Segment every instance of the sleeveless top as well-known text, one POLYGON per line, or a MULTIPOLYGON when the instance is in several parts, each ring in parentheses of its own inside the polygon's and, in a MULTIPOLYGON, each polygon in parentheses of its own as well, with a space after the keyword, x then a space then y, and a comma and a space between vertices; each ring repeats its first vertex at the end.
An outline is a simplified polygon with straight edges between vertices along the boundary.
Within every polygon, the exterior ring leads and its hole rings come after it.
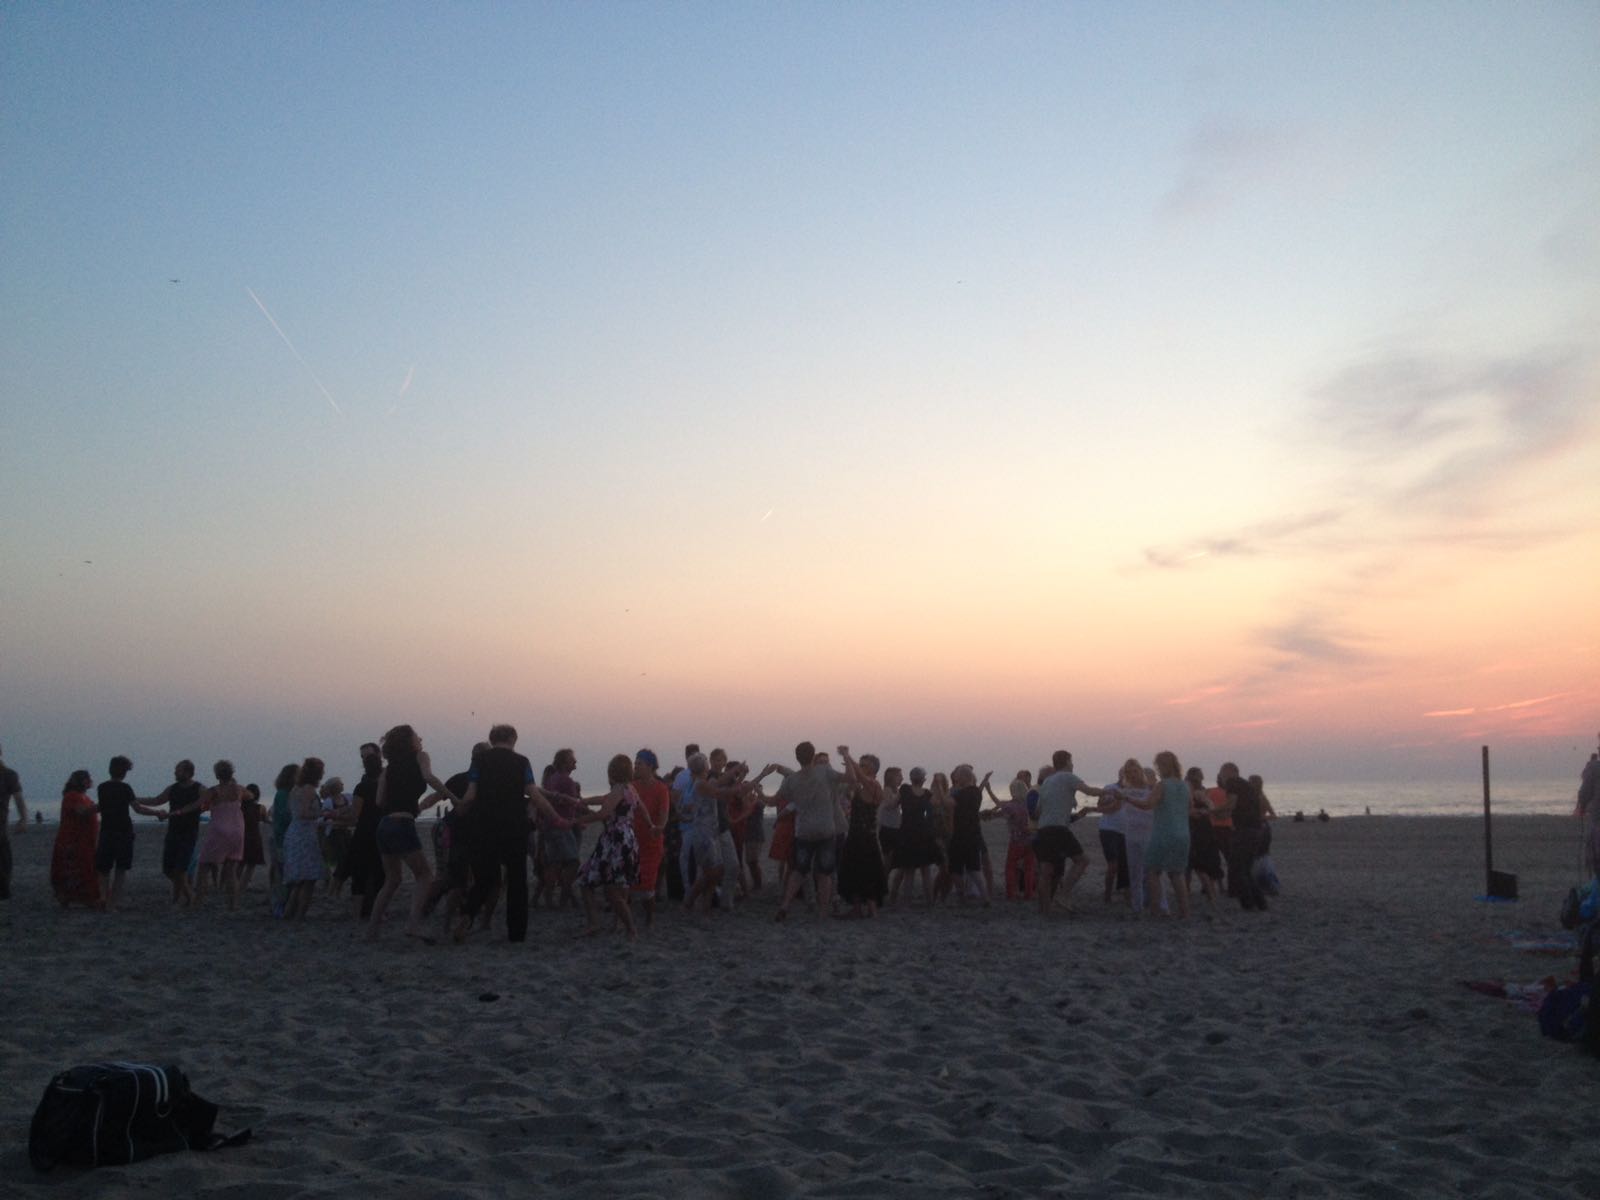
POLYGON ((427 787, 419 762, 414 754, 390 760, 387 766, 384 815, 407 813, 414 816, 419 813, 419 802, 427 787))
POLYGON ((963 843, 982 843, 980 812, 983 796, 981 789, 976 784, 959 788, 952 792, 954 807, 952 818, 952 839, 958 839, 963 843))

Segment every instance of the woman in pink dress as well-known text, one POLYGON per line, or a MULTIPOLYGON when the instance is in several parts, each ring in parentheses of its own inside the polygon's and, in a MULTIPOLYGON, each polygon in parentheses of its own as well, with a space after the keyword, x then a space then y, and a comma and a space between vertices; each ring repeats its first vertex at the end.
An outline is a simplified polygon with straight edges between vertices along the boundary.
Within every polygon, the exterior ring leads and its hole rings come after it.
POLYGON ((239 886, 239 873, 245 850, 245 820, 243 809, 246 792, 235 780, 233 764, 225 759, 214 764, 214 773, 217 783, 201 796, 201 808, 210 812, 210 821, 204 833, 199 852, 198 886, 195 900, 197 904, 205 897, 208 883, 224 890, 228 910, 236 909, 239 886))

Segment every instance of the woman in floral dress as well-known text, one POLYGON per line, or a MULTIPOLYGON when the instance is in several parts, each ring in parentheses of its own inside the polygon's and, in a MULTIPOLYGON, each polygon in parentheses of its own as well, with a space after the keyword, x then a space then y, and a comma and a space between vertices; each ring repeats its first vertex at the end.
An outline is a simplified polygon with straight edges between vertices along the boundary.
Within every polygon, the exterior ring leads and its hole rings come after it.
POLYGON ((594 892, 603 888, 606 899, 630 941, 637 936, 628 898, 629 890, 637 884, 639 876, 639 850, 633 823, 635 809, 639 801, 633 786, 634 762, 626 755, 616 755, 609 761, 607 770, 609 790, 603 797, 582 799, 584 805, 599 808, 589 819, 603 821, 603 829, 576 881, 582 886, 587 925, 583 937, 599 933, 594 892))

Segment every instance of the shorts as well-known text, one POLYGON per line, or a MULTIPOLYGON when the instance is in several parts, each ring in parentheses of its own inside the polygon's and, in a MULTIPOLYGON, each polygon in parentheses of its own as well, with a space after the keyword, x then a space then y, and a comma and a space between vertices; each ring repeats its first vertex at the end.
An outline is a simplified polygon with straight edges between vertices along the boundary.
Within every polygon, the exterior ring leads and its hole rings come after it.
POLYGON ((1035 847, 1036 857, 1039 862, 1051 865, 1059 870, 1068 861, 1083 856, 1082 847, 1070 829, 1064 826, 1050 826, 1039 829, 1035 847))
POLYGON ((187 873, 196 849, 198 838, 198 829, 172 829, 170 824, 163 845, 162 869, 164 875, 171 876, 178 873, 187 873))
POLYGON ((404 857, 413 852, 421 853, 422 847, 414 818, 389 815, 381 818, 376 831, 376 841, 380 855, 392 857, 404 857))
POLYGON ((95 869, 98 874, 108 874, 114 869, 124 871, 131 869, 133 856, 134 835, 131 830, 118 832, 102 830, 99 839, 95 856, 95 869))
POLYGON ((579 856, 577 839, 573 829, 555 829, 544 831, 541 836, 543 863, 548 866, 560 866, 578 861, 579 856))
POLYGON ((823 874, 833 874, 837 867, 837 839, 831 836, 817 839, 795 839, 792 868, 802 874, 816 873, 823 874))

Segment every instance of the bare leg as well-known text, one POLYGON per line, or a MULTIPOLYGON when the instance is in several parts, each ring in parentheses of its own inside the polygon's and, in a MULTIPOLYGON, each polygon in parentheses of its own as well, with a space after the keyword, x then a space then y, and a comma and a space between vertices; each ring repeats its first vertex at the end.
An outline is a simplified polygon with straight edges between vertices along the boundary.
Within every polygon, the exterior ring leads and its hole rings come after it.
POLYGON ((236 911, 239 894, 239 863, 231 860, 223 863, 221 885, 226 897, 226 904, 228 911, 236 911))
POLYGON ((401 881, 403 859, 397 856, 383 855, 384 883, 375 900, 368 923, 367 937, 372 940, 376 939, 387 908, 401 881))
POLYGON ((626 888, 608 885, 605 890, 609 901, 624 929, 629 941, 637 939, 637 931, 628 901, 626 888))
POLYGON ((422 923, 424 918, 423 911, 433 879, 432 871, 424 854, 419 850, 413 850, 406 855, 404 861, 413 874, 415 884, 410 915, 406 930, 408 936, 423 938, 424 934, 422 923))

